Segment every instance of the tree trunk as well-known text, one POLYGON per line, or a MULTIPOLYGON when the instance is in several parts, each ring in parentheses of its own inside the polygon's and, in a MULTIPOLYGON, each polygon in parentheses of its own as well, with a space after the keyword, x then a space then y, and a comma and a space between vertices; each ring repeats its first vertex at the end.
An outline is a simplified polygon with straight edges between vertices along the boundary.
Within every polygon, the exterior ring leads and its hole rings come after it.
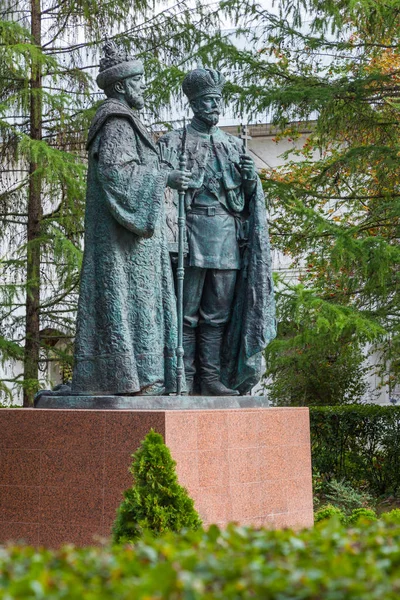
MULTIPOLYGON (((26 272, 27 276, 26 301, 25 347, 24 364, 24 389, 23 406, 32 406, 34 394, 38 388, 38 368, 40 345, 40 324, 39 320, 40 300, 40 234, 42 210, 41 203, 41 178, 37 171, 38 164, 31 161, 29 166, 30 178, 28 196, 27 239, 27 263, 26 272)), ((31 76, 30 115, 30 135, 33 140, 42 140, 42 130, 41 67, 40 63, 33 63, 31 76)), ((41 0, 31 0, 31 33, 35 44, 41 47, 41 0)))

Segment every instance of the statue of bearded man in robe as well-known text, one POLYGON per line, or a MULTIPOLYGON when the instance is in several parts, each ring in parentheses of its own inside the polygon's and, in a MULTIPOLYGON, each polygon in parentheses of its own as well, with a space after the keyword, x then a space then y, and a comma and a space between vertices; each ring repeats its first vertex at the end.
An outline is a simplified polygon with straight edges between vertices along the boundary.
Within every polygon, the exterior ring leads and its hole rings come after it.
POLYGON ((170 179, 177 189, 185 179, 185 174, 167 171, 160 166, 157 149, 150 135, 134 111, 144 107, 143 64, 125 54, 112 43, 107 43, 97 79, 98 86, 104 91, 108 99, 100 105, 91 125, 88 138, 88 171, 85 225, 85 243, 78 310, 72 392, 78 394, 158 395, 175 391, 177 334, 175 297, 165 229, 164 189, 170 179))

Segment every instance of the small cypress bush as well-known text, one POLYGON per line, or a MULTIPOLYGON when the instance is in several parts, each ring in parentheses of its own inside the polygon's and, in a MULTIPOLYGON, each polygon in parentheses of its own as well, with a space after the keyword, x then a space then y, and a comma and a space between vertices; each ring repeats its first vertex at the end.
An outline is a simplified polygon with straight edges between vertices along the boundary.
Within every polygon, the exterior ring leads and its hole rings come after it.
POLYGON ((114 543, 122 543, 136 540, 143 535, 144 531, 148 530, 156 537, 168 531, 178 532, 183 529, 195 530, 201 527, 202 522, 186 489, 179 485, 175 469, 176 463, 172 458, 170 452, 161 435, 151 430, 142 442, 138 450, 132 455, 133 461, 130 471, 134 478, 134 485, 124 492, 124 499, 117 510, 117 517, 112 530, 114 543))

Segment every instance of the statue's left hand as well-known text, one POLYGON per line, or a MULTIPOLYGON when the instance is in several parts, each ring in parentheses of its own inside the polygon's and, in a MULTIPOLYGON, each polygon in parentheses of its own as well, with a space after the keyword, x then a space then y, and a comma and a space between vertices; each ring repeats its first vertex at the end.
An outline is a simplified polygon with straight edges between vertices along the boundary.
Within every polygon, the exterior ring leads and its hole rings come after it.
POLYGON ((240 154, 240 166, 243 180, 255 181, 256 177, 256 169, 255 164, 253 160, 249 155, 245 154, 240 154))
POLYGON ((180 191, 184 191, 188 189, 191 175, 191 171, 187 170, 173 170, 168 173, 167 185, 173 189, 180 191))

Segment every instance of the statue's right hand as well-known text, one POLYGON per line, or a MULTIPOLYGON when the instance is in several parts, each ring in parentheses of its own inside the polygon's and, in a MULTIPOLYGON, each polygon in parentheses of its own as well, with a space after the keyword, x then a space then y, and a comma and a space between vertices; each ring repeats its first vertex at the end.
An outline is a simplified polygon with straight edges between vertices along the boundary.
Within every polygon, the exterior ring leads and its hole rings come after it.
POLYGON ((187 190, 189 186, 188 185, 191 175, 191 171, 186 170, 182 171, 178 170, 171 170, 168 176, 167 185, 172 188, 181 191, 187 190))

